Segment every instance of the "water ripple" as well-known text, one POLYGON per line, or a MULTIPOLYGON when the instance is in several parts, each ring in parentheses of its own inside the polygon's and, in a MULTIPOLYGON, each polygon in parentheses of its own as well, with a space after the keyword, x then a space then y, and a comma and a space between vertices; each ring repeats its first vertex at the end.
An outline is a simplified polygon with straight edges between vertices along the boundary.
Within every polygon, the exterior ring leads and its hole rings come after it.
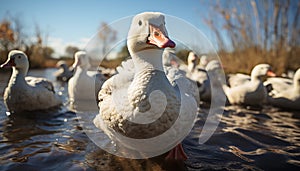
MULTIPOLYGON (((198 144, 198 139, 201 132, 210 130, 201 130, 204 124, 208 114, 208 108, 201 108, 193 129, 188 136, 183 142, 183 146, 189 158, 185 163, 186 168, 191 171, 206 170, 300 170, 300 111, 284 111, 271 107, 267 106, 262 109, 247 109, 236 106, 228 106, 225 110, 217 129, 209 140, 203 144, 198 144)), ((38 112, 35 116, 13 116, 7 117, 5 113, 5 108, 2 96, 0 99, 0 170, 179 170, 176 164, 166 164, 163 158, 160 156, 156 158, 145 160, 132 160, 118 157, 111 155, 100 149, 88 138, 84 131, 90 129, 88 125, 81 123, 82 120, 73 112, 69 111, 67 106, 55 111, 38 112)), ((68 105, 67 98, 67 89, 66 84, 55 83, 55 88, 61 92, 65 104, 68 105)), ((7 84, 8 76, 0 73, 0 92, 3 93, 3 89, 7 84)), ((32 71, 37 75, 48 75, 54 71, 50 69, 46 72, 42 70, 32 71)))

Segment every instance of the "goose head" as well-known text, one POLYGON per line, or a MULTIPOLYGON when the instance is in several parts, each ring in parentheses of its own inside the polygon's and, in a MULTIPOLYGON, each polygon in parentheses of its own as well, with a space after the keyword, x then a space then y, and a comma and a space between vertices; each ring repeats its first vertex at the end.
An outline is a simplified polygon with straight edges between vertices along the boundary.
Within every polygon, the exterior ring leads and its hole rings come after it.
POLYGON ((148 49, 159 49, 169 47, 173 48, 175 47, 175 43, 171 40, 169 39, 167 31, 165 25, 165 18, 163 14, 162 13, 154 12, 145 12, 135 16, 132 21, 128 34, 127 39, 127 43, 128 49, 131 55, 138 52, 148 49))
POLYGON ((74 56, 75 58, 75 60, 72 66, 74 68, 79 67, 83 69, 88 69, 90 66, 89 59, 85 51, 79 51, 77 52, 76 52, 74 56))
POLYGON ((262 80, 262 78, 266 76, 270 76, 272 77, 276 76, 274 72, 272 70, 270 65, 268 64, 259 64, 257 65, 252 69, 251 74, 251 80, 262 80))
POLYGON ((191 51, 191 53, 190 51, 187 59, 188 64, 188 68, 191 72, 197 65, 198 61, 198 57, 195 53, 191 51))
POLYGON ((26 75, 28 71, 29 65, 29 63, 27 55, 23 52, 19 50, 13 50, 9 52, 7 61, 3 64, 2 63, 1 68, 8 68, 12 67, 14 71, 18 71, 26 75))

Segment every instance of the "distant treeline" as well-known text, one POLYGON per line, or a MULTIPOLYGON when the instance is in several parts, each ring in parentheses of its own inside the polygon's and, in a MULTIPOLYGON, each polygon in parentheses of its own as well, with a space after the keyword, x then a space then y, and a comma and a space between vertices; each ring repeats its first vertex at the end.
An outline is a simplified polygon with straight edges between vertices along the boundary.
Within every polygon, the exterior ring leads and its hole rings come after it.
MULTIPOLYGON (((295 70, 300 67, 300 22, 299 18, 300 12, 300 1, 288 0, 250 0, 246 1, 242 0, 210 1, 201 0, 203 6, 207 7, 208 11, 202 13, 200 17, 210 28, 214 34, 217 50, 226 72, 240 72, 249 73, 254 66, 259 63, 268 63, 272 65, 275 72, 280 74, 289 70, 295 70)), ((52 67, 57 60, 52 58, 54 51, 51 47, 47 46, 47 34, 42 34, 37 24, 35 30, 35 36, 34 40, 28 38, 24 32, 24 27, 19 17, 8 17, 0 22, 0 63, 4 62, 10 49, 19 49, 24 51, 28 54, 30 62, 32 68, 41 67, 52 67)), ((106 54, 110 47, 110 43, 116 39, 117 32, 111 28, 104 22, 100 24, 100 31, 98 36, 102 45, 101 53, 106 54)), ((114 67, 120 64, 123 59, 128 56, 128 51, 125 45, 118 55, 121 58, 112 60, 102 60, 101 66, 114 67)), ((72 46, 66 48, 66 56, 63 58, 72 62, 73 55, 79 48, 72 46)), ((176 53, 185 62, 188 52, 186 49, 176 53)))
MULTIPOLYGON (((19 18, 15 17, 8 17, 0 21, 0 63, 3 63, 5 61, 10 50, 14 49, 18 49, 24 51, 28 56, 30 63, 30 68, 37 68, 54 67, 59 59, 53 59, 54 49, 50 47, 45 45, 45 40, 48 37, 43 35, 38 26, 36 24, 35 31, 35 37, 29 39, 25 33, 23 32, 24 28, 22 23, 21 23, 19 18)), ((72 58, 74 52, 79 49, 75 47, 69 46, 66 48, 66 52, 69 56, 65 57, 61 57, 69 63, 72 63, 73 59, 72 58)))

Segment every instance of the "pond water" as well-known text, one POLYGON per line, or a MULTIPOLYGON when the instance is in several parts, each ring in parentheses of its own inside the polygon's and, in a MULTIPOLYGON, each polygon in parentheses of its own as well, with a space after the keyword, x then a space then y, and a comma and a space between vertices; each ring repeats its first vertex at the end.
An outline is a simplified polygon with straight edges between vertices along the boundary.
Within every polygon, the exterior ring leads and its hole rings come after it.
MULTIPOLYGON (((45 70, 31 70, 28 75, 45 77, 55 82, 56 91, 60 93, 65 105, 58 111, 48 111, 38 114, 34 117, 16 116, 7 117, 2 95, 10 77, 9 72, 0 72, 0 170, 117 170, 175 170, 180 168, 177 163, 166 164, 163 158, 157 158, 145 160, 134 160, 114 156, 102 150, 93 143, 85 133, 76 114, 69 110, 67 99, 67 85, 55 81, 53 75, 54 69, 47 69, 45 70)), ((183 146, 189 158, 184 164, 184 169, 190 170, 300 170, 300 111, 283 111, 279 109, 266 106, 261 110, 250 109, 234 106, 228 106, 225 110, 220 123, 217 129, 209 140, 203 144, 198 143, 199 134, 207 116, 208 109, 201 109, 194 127, 190 134, 183 142, 183 146)))

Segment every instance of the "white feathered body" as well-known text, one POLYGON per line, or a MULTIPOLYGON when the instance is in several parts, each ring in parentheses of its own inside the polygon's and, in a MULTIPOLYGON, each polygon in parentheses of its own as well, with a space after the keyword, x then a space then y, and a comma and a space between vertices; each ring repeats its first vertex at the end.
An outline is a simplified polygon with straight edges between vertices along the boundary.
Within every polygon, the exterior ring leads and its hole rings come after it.
MULTIPOLYGON (((191 89, 192 86, 196 86, 183 77, 177 75, 177 79, 174 71, 168 70, 168 79, 163 71, 154 70, 153 68, 146 68, 142 71, 134 73, 134 67, 132 59, 122 63, 123 66, 117 68, 118 74, 112 77, 105 82, 99 94, 100 104, 99 102, 100 114, 96 116, 94 122, 96 126, 104 130, 109 135, 111 131, 116 131, 129 137, 136 138, 147 138, 156 136, 161 134, 168 129, 174 124, 178 117, 184 117, 179 115, 181 105, 181 99, 179 89, 175 82, 181 79, 185 79, 184 83, 190 86, 183 90, 189 89, 190 97, 190 101, 185 101, 185 103, 196 106, 196 97, 198 94, 195 89, 191 89), (168 103, 160 118, 154 122, 147 124, 137 124, 127 121, 136 115, 134 114, 144 114, 138 112, 146 112, 151 109, 151 105, 160 108, 164 101, 165 99, 168 103), (161 91, 166 97, 166 99, 158 97, 150 104, 149 99, 150 93, 156 90, 161 91)), ((154 118, 160 114, 155 111, 146 114, 151 115, 154 118)), ((186 118, 178 118, 182 120, 191 120, 191 114, 186 114, 186 118)), ((196 107, 191 107, 190 110, 192 110, 196 107)), ((184 127, 184 123, 180 126, 184 127)), ((191 113, 195 112, 197 111, 191 111, 191 113)))
MULTIPOLYGON (((124 68, 118 68, 119 74, 114 76, 103 86, 103 90, 100 91, 100 114, 104 120, 105 123, 111 128, 125 134, 127 136, 139 138, 147 137, 151 137, 163 132, 166 129, 178 118, 173 118, 169 115, 178 114, 178 107, 180 107, 180 101, 174 89, 162 71, 156 71, 150 68, 148 68, 138 73, 130 72, 126 73, 124 68), (155 125, 156 122, 149 124, 141 125, 143 124, 133 124, 127 120, 134 115, 134 111, 145 112, 151 108, 150 104, 148 100, 150 93, 155 90, 160 90, 166 95, 168 104, 162 118, 159 118, 160 126, 155 125), (108 101, 112 104, 121 103, 116 105, 108 105, 109 109, 105 108, 105 106, 107 107, 106 101, 108 101), (110 90, 111 94, 107 94, 107 90, 110 90), (123 81, 127 78, 126 82, 123 81), (122 114, 119 112, 125 112, 122 114), (119 109, 114 109, 119 107, 119 109)), ((156 98, 155 105, 159 105, 161 100, 156 98)), ((126 66, 132 61, 128 61, 125 65, 126 66)))
POLYGON ((267 95, 267 91, 263 84, 260 80, 253 80, 255 81, 250 81, 245 83, 241 85, 230 88, 226 86, 223 87, 228 99, 231 104, 241 104, 255 106, 261 106, 266 100, 267 95))
POLYGON ((267 94, 267 90, 262 81, 263 77, 268 76, 272 73, 270 64, 258 64, 252 69, 250 78, 248 75, 240 74, 235 75, 230 78, 229 77, 230 87, 224 84, 223 87, 225 93, 231 105, 232 104, 237 104, 253 106, 261 106, 266 102, 267 94))
POLYGON ((270 82, 274 88, 274 89, 268 98, 268 103, 275 106, 283 108, 288 109, 300 110, 300 69, 298 69, 295 74, 293 80, 292 84, 291 85, 291 80, 287 79, 283 79, 281 78, 270 80, 273 82, 270 82))
POLYGON ((24 76, 18 74, 14 74, 14 71, 7 88, 5 89, 4 96, 4 100, 5 104, 9 111, 14 112, 31 111, 48 109, 54 107, 58 106, 62 104, 62 102, 58 95, 56 95, 53 86, 51 82, 44 78, 26 77, 25 79, 24 76))
POLYGON ((167 37, 167 32, 164 23, 164 17, 161 13, 149 12, 145 12, 134 17, 128 33, 127 42, 127 46, 132 59, 122 63, 122 66, 117 68, 118 73, 105 82, 99 94, 99 114, 95 117, 94 122, 95 126, 102 129, 117 145, 121 144, 141 154, 150 154, 150 156, 160 154, 169 150, 182 141, 189 132, 197 112, 197 106, 195 97, 190 89, 191 83, 187 80, 171 71, 166 74, 163 67, 162 57, 164 48, 168 47, 175 48, 175 43, 167 37))
POLYGON ((94 101, 96 102, 97 97, 97 93, 98 93, 104 81, 105 81, 104 78, 99 79, 100 76, 97 75, 101 74, 96 71, 92 72, 93 71, 88 71, 84 69, 78 67, 75 73, 71 78, 68 83, 68 90, 70 101, 74 102, 79 101, 85 101, 83 100, 90 101, 94 101))

